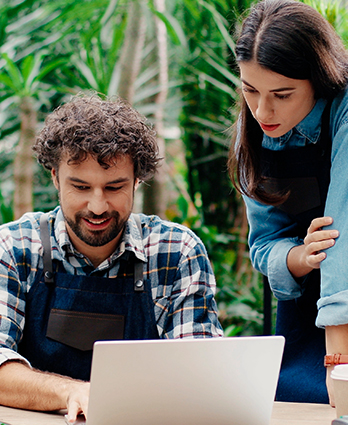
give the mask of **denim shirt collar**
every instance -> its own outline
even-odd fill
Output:
[[[303,120],[287,133],[280,137],[276,138],[272,138],[264,134],[262,144],[263,147],[271,150],[281,150],[291,148],[303,147],[310,143],[316,144],[319,139],[321,131],[321,117],[327,102],[325,99],[319,99],[311,111]]]

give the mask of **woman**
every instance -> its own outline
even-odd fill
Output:
[[[230,150],[229,167],[230,175],[236,186],[242,192],[246,205],[250,230],[249,239],[251,259],[255,268],[268,277],[273,292],[278,299],[276,331],[286,337],[286,345],[277,393],[277,400],[327,403],[328,399],[323,362],[325,353],[325,333],[327,354],[348,353],[348,226],[346,215],[348,192],[348,55],[341,41],[329,23],[314,8],[294,0],[264,0],[254,6],[242,25],[241,34],[236,45],[236,56],[242,83],[241,113],[237,124],[235,142]],[[331,403],[334,403],[329,378],[327,383]],[[328,376],[333,366],[329,361]]]

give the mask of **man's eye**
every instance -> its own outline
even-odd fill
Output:
[[[78,190],[83,191],[88,190],[89,188],[88,186],[80,185],[74,185],[74,188]]]
[[[116,187],[112,186],[108,187],[110,186],[106,187],[106,190],[110,191],[115,192],[121,189],[121,187]]]

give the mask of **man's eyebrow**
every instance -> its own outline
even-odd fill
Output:
[[[275,92],[290,91],[295,89],[295,87],[280,87],[282,88],[274,89],[270,90],[271,93]],[[241,81],[248,86],[256,90],[255,87],[254,87],[246,81],[242,79]]]
[[[121,183],[128,182],[130,179],[126,177],[120,177],[120,178],[107,182],[106,185],[118,184]],[[76,177],[69,177],[66,179],[72,182],[86,185],[90,185],[92,183],[83,180]]]

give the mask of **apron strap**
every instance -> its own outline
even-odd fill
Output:
[[[43,248],[43,257],[44,279],[46,284],[54,284],[54,276],[52,267],[51,252],[51,247],[49,230],[48,221],[48,213],[43,213],[40,218],[40,229],[41,237]]]
[[[143,262],[138,260],[136,260],[134,266],[134,291],[137,292],[144,292],[145,288],[144,286],[143,275]],[[141,237],[142,237],[142,228],[140,218],[138,214],[134,214],[133,216],[135,220]]]

